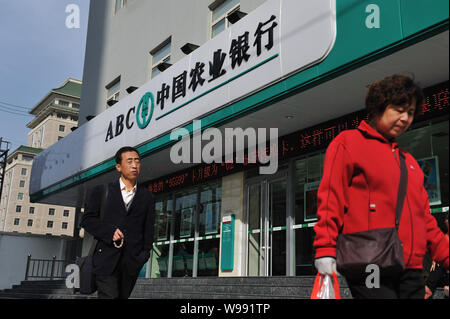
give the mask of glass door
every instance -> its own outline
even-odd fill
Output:
[[[263,193],[262,188],[263,190],[262,184],[259,183],[247,186],[247,200],[248,236],[247,252],[248,256],[248,276],[263,276],[265,273],[265,257],[264,238],[262,235],[264,215],[262,207],[264,206]]]
[[[248,276],[279,276],[286,275],[286,214],[287,210],[286,193],[287,187],[286,177],[281,178],[264,179],[249,183],[247,186],[247,216],[248,232],[247,255],[247,266]]]
[[[266,210],[267,218],[266,233],[268,238],[265,240],[268,244],[268,254],[269,258],[268,262],[266,275],[271,276],[286,276],[286,214],[287,210],[286,195],[286,179],[283,180],[273,181],[268,183],[268,206]]]

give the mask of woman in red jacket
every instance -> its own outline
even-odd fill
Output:
[[[411,78],[401,75],[393,75],[371,84],[366,97],[366,107],[368,114],[368,121],[362,121],[357,129],[344,131],[331,142],[326,152],[323,175],[318,192],[318,221],[314,228],[316,234],[314,239],[315,257],[315,266],[320,274],[330,274],[336,271],[336,244],[339,233],[348,234],[370,230],[395,226],[396,202],[400,178],[399,147],[395,139],[408,129],[422,104],[423,94],[420,88]],[[418,164],[411,154],[402,149],[405,159],[408,175],[407,189],[398,230],[398,236],[403,245],[405,270],[394,278],[381,276],[380,287],[372,288],[366,287],[366,278],[370,273],[365,274],[359,278],[346,278],[350,289],[354,298],[416,298],[423,299],[425,293],[422,272],[423,257],[428,250],[432,257],[448,270],[449,264],[449,244],[430,212],[428,196],[423,185],[424,176]]]

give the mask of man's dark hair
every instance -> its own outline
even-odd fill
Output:
[[[423,100],[423,94],[422,90],[416,82],[410,77],[400,74],[393,74],[371,84],[368,90],[365,103],[369,121],[374,119],[377,115],[382,115],[389,104],[396,105],[403,105],[407,104],[410,105],[415,98],[416,103],[415,116],[421,112]]]
[[[129,152],[136,152],[139,156],[140,158],[140,155],[136,148],[128,146],[126,146],[121,148],[116,152],[115,156],[115,160],[116,164],[121,164],[122,157],[122,153]]]

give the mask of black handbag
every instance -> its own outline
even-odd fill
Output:
[[[98,240],[94,238],[89,252],[87,256],[83,257],[77,257],[76,263],[79,268],[79,278],[80,276],[79,284],[80,288],[79,289],[80,294],[85,294],[89,295],[94,293],[97,291],[95,275],[93,271],[93,254],[97,245]],[[103,196],[100,209],[100,220],[102,220],[105,212],[106,202],[108,194],[108,185],[104,185]]]
[[[401,273],[405,268],[403,246],[398,236],[398,228],[406,192],[408,177],[404,154],[399,149],[400,159],[400,171],[401,169],[399,189],[397,198],[395,227],[375,229],[356,233],[346,234],[339,234],[336,247],[336,260],[338,272],[347,278],[354,279],[361,279],[367,276],[366,267],[371,264],[379,267],[381,276],[395,276]]]

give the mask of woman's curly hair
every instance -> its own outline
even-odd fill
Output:
[[[413,79],[407,76],[400,74],[393,74],[395,75],[388,76],[370,85],[366,97],[366,108],[369,120],[374,119],[377,115],[382,115],[389,104],[396,105],[410,105],[415,98],[416,104],[415,115],[421,112],[423,99],[424,99],[422,90],[417,83],[415,83]]]

